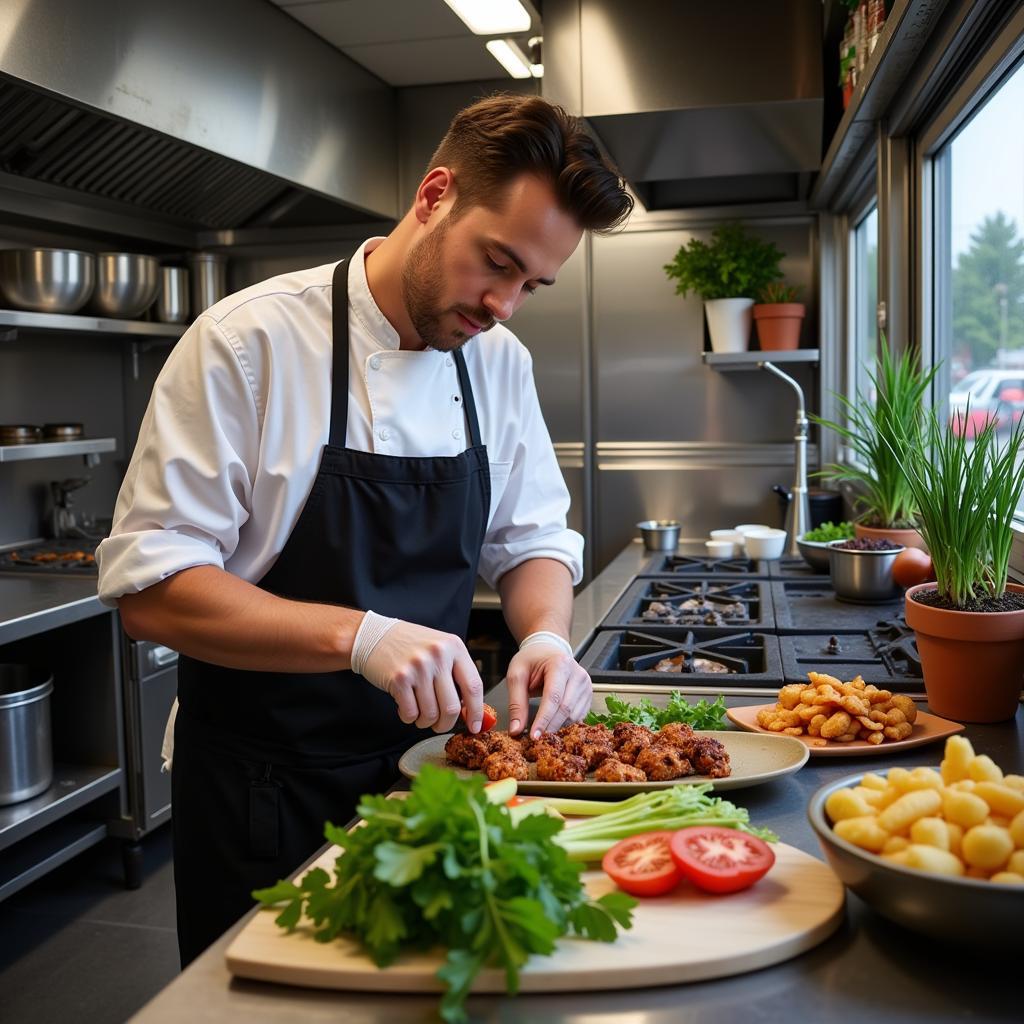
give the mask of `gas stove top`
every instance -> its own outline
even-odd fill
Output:
[[[773,581],[770,588],[776,623],[776,631],[780,634],[809,633],[823,632],[827,634],[856,633],[871,627],[880,620],[894,620],[902,615],[904,604],[903,597],[885,603],[857,604],[839,599],[832,588],[830,578],[818,576],[814,579]]]
[[[820,632],[779,637],[784,672],[788,680],[804,681],[809,671],[825,672],[847,682],[859,674],[867,682],[890,690],[920,692],[923,686],[923,679],[915,635],[901,615],[890,619],[882,619],[855,633],[841,634]]]
[[[99,541],[76,539],[72,540],[54,540],[26,546],[12,550],[0,552],[0,572],[86,576],[98,576],[95,558],[95,550]]]
[[[634,627],[656,634],[667,628],[689,627],[698,628],[710,635],[742,629],[774,631],[774,617],[771,609],[770,584],[766,581],[717,577],[642,578],[633,582],[606,617],[600,628],[624,629]]]
[[[706,631],[677,628],[657,635],[632,630],[599,632],[579,661],[596,683],[673,687],[703,685],[715,688],[753,685],[775,690],[781,685],[782,669],[777,637],[756,632],[735,632],[726,635],[708,636]]]
[[[785,555],[779,559],[768,562],[769,572],[770,577],[774,579],[802,579],[817,580],[828,579],[829,575],[827,571],[820,571],[814,568],[801,556],[791,556]]]
[[[701,555],[672,555],[658,554],[648,561],[639,576],[711,576],[756,577],[767,578],[769,574],[768,562],[743,557],[729,558],[712,558]]]

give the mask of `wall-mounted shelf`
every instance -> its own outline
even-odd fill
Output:
[[[57,441],[10,445],[0,445],[0,463],[59,457],[96,454],[112,452],[116,450],[116,438],[98,438],[63,441]]]
[[[746,371],[759,369],[761,363],[768,362],[778,365],[787,365],[800,364],[817,365],[820,358],[819,349],[797,349],[795,350],[769,351],[750,351],[730,353],[703,352],[703,360],[706,365],[720,372]]]
[[[53,332],[65,332],[125,335],[176,340],[183,334],[188,325],[134,320],[124,320],[77,314],[60,314],[0,309],[0,329],[7,328]]]

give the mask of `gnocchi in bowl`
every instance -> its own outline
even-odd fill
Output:
[[[807,813],[829,863],[845,884],[880,914],[904,926],[946,940],[1004,950],[1007,935],[1015,934],[1024,911],[1024,777],[1005,774],[988,756],[976,754],[968,740],[958,735],[948,740],[941,766],[850,776],[821,788],[812,797]]]

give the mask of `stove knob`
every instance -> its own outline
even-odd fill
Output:
[[[837,636],[833,635],[827,640],[826,654],[831,655],[837,655],[841,653],[841,647]]]

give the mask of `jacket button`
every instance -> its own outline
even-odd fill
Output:
[[[381,367],[382,361],[379,356],[373,356],[370,360],[370,365],[373,370],[379,370]]]
[[[453,361],[451,357],[446,357],[445,361],[445,365],[449,367],[453,366]]]
[[[452,431],[452,437],[457,440],[460,440],[462,437],[462,431],[458,429]]]
[[[378,434],[379,438],[383,441],[388,441],[391,435],[388,428],[384,427],[379,430]]]

